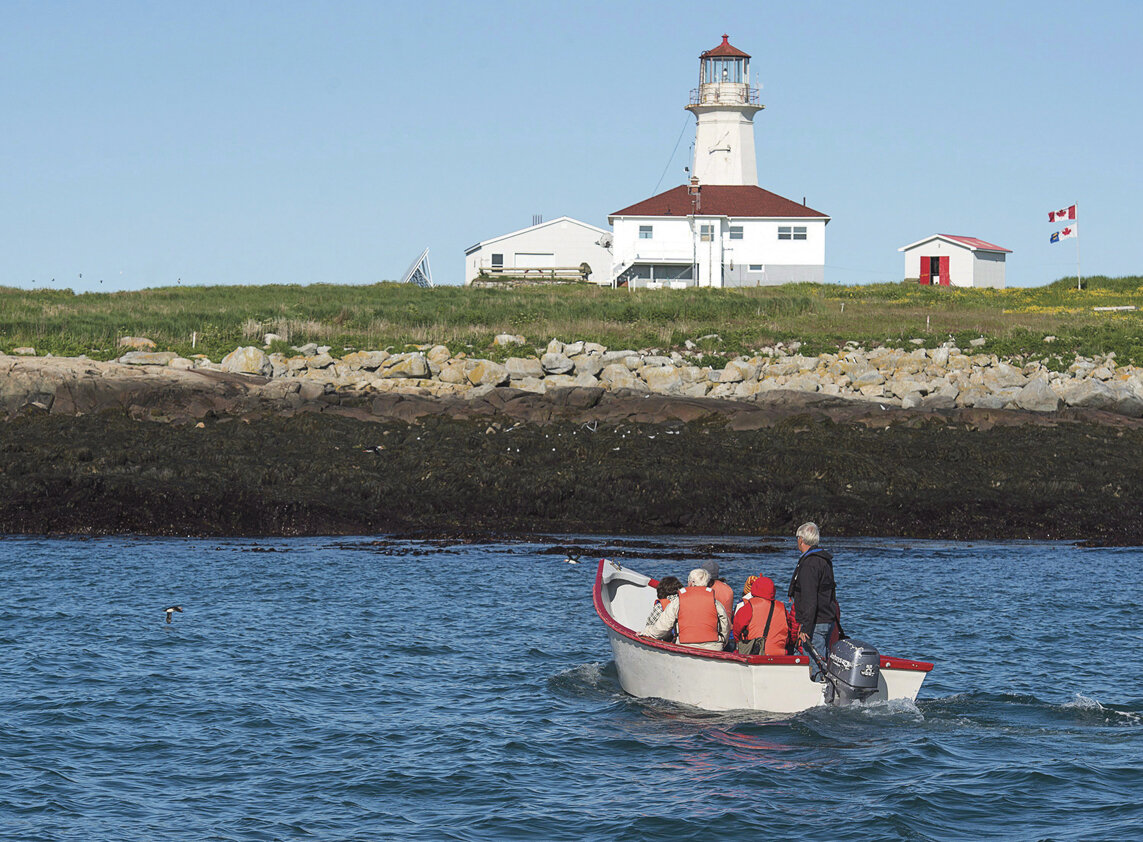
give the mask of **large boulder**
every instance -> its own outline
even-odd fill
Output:
[[[390,356],[388,352],[384,351],[360,351],[347,354],[342,357],[342,362],[348,366],[351,370],[375,370],[383,364]]]
[[[604,367],[600,374],[600,383],[610,390],[626,389],[640,391],[649,391],[647,384],[621,363],[613,363]]]
[[[497,334],[493,340],[493,345],[498,347],[500,346],[521,345],[525,343],[525,337],[521,335],[503,334]]]
[[[1084,379],[1064,381],[1057,387],[1057,393],[1061,400],[1069,406],[1107,410],[1112,410],[1117,402],[1117,397],[1111,387],[1102,381],[1089,378]]]
[[[267,355],[259,348],[252,346],[238,348],[223,358],[221,362],[222,370],[234,373],[241,373],[268,376],[272,373],[272,365]]]
[[[119,347],[128,348],[139,351],[152,350],[156,347],[155,342],[148,338],[142,337],[125,336],[120,338],[117,343]]]
[[[509,380],[509,373],[505,365],[486,360],[478,360],[474,366],[467,372],[467,377],[470,383],[475,386],[491,385],[496,386],[506,384]]]
[[[118,360],[121,364],[134,365],[157,366],[167,366],[179,356],[174,352],[161,352],[131,351],[122,355]]]
[[[983,374],[983,384],[993,392],[999,392],[1004,389],[1013,387],[1022,388],[1028,383],[1027,379],[1021,370],[1005,363],[987,367]]]
[[[451,357],[451,352],[447,346],[437,344],[428,350],[426,357],[430,365],[443,366]]]
[[[1029,380],[1016,396],[1015,402],[1018,407],[1025,410],[1039,412],[1053,412],[1058,410],[1060,400],[1045,379],[1039,377]]]
[[[378,371],[378,375],[383,378],[424,378],[429,376],[429,365],[424,355],[417,352],[411,352],[394,355],[386,360],[382,368]]]
[[[505,365],[507,371],[511,379],[516,380],[522,380],[530,378],[542,378],[544,375],[544,370],[540,361],[533,358],[524,358],[512,357],[506,360]]]
[[[573,371],[575,367],[573,361],[563,354],[558,352],[548,352],[543,355],[540,361],[543,369],[546,374],[567,374]]]
[[[586,374],[594,377],[598,375],[604,366],[602,355],[597,353],[587,353],[577,356],[573,360],[576,374]]]
[[[735,359],[728,362],[720,376],[720,382],[738,382],[756,380],[758,373],[758,367],[750,362],[740,359]]]
[[[660,365],[656,366],[648,365],[640,371],[639,375],[647,385],[652,392],[663,394],[675,394],[683,384],[683,380],[678,368],[672,365]]]

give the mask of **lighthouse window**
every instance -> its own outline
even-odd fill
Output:
[[[734,240],[743,240],[743,226],[729,226],[729,239]]]
[[[649,225],[639,225],[639,239],[653,239],[653,226]]]

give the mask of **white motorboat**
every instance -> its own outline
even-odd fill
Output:
[[[880,655],[871,647],[856,641],[844,641],[849,647],[835,646],[829,660],[826,682],[815,682],[810,679],[810,658],[806,655],[766,656],[696,649],[639,636],[655,600],[657,581],[610,560],[600,559],[593,594],[595,608],[607,629],[622,690],[636,697],[656,697],[713,711],[746,710],[792,713],[825,704],[841,705],[856,700],[871,702],[899,699],[914,700],[928,672],[934,667],[931,663]]]

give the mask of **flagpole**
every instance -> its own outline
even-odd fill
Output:
[[[1078,231],[1078,202],[1075,203],[1076,211],[1076,220],[1077,218],[1076,232],[1077,272],[1077,290],[1082,290],[1082,284],[1080,262],[1080,245]]]

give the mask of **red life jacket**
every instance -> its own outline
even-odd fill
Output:
[[[678,593],[679,602],[678,617],[678,642],[682,644],[715,642],[719,640],[719,624],[715,598],[712,588],[681,588]]]
[[[747,630],[748,639],[757,640],[765,633],[764,655],[785,655],[789,633],[785,606],[779,601],[773,601],[774,610],[770,620],[768,632],[766,629],[767,617],[770,613],[771,601],[748,594],[744,598],[744,604],[752,606],[752,614]]]
[[[670,600],[669,596],[668,598],[657,599],[659,605],[662,610],[664,610],[668,607]]]
[[[710,586],[718,602],[722,604],[728,618],[732,616],[735,593],[728,583],[716,580]]]

